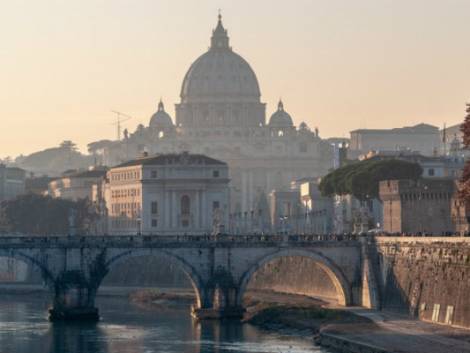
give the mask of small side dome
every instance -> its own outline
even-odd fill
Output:
[[[269,126],[272,127],[284,128],[287,127],[293,127],[293,121],[291,117],[284,109],[282,101],[280,100],[278,104],[278,110],[273,114],[272,115],[269,121]]]
[[[310,129],[306,123],[305,122],[301,122],[299,126],[299,131],[310,131]]]
[[[152,115],[149,126],[153,129],[160,129],[173,128],[174,126],[171,118],[169,114],[165,112],[163,101],[162,103],[161,99],[158,105],[158,109],[156,113]]]

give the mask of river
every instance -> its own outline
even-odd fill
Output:
[[[280,352],[299,353],[324,353],[328,351],[313,345],[311,337],[307,332],[267,332],[250,325],[237,322],[220,322],[214,321],[198,323],[191,318],[188,306],[179,306],[164,305],[158,308],[132,304],[124,298],[99,298],[97,302],[102,318],[98,324],[52,324],[47,321],[48,302],[40,296],[12,296],[0,294],[0,353],[7,353],[191,353],[276,353]]]

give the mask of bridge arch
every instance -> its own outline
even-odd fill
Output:
[[[130,259],[145,256],[163,256],[174,261],[177,265],[187,276],[194,290],[196,297],[196,304],[197,308],[204,306],[206,301],[204,290],[203,282],[201,277],[194,267],[181,257],[171,252],[160,249],[134,249],[123,251],[109,258],[105,264],[106,269],[111,270],[113,267]]]
[[[26,254],[25,252],[18,250],[8,250],[0,249],[0,257],[9,258],[21,261],[31,265],[39,269],[40,270],[44,281],[48,286],[52,286],[54,284],[55,278],[53,274],[47,266],[47,263],[45,263],[45,259],[42,261],[32,254]]]
[[[352,305],[352,296],[351,285],[339,267],[332,261],[320,253],[311,250],[297,249],[284,249],[270,254],[260,259],[254,264],[241,276],[239,284],[237,296],[237,305],[242,305],[244,295],[248,285],[254,273],[261,269],[266,264],[274,260],[284,257],[304,257],[312,260],[325,272],[332,282],[336,290],[338,297],[338,304],[344,306]]]

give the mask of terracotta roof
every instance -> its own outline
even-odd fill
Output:
[[[226,165],[226,163],[222,161],[208,157],[208,156],[200,154],[191,154],[184,152],[180,154],[162,154],[146,157],[140,158],[123,163],[112,168],[117,168],[133,166],[144,165],[161,165],[180,164],[184,164],[191,165],[189,164],[209,165]]]
[[[107,169],[97,169],[95,170],[89,170],[68,175],[65,177],[80,178],[96,178],[103,177],[106,175]]]

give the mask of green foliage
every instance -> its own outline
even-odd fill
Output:
[[[72,211],[75,215],[75,227],[78,232],[85,233],[88,229],[92,222],[96,220],[98,216],[92,209],[88,200],[83,200],[73,201],[32,194],[28,194],[17,198],[0,203],[0,228],[8,231],[34,235],[51,235],[68,234],[69,230],[69,216]]]
[[[459,191],[459,196],[461,200],[466,202],[470,201],[470,162],[467,159],[460,182]],[[460,129],[463,134],[463,143],[465,148],[470,148],[470,104],[467,104],[466,110],[467,114],[463,123],[460,128]]]
[[[418,179],[422,173],[422,169],[419,164],[396,159],[386,159],[382,160],[366,160],[347,165],[337,169],[324,177],[319,186],[321,192],[323,196],[331,196],[335,194],[340,195],[351,194],[360,200],[365,200],[378,197],[379,191],[379,182],[384,180],[403,179]]]

